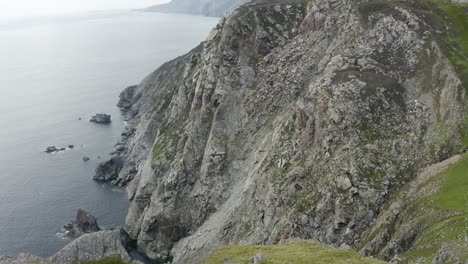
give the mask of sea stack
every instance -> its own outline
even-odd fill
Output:
[[[101,113],[97,113],[97,114],[93,116],[90,120],[90,122],[101,124],[107,124],[111,123],[111,115]]]

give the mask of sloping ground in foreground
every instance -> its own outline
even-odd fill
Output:
[[[202,264],[217,264],[221,263],[238,264],[246,264],[251,263],[251,258],[257,254],[262,254],[266,259],[263,263],[267,264],[292,263],[296,264],[331,263],[355,263],[372,264],[385,263],[378,260],[364,257],[350,250],[338,249],[332,247],[321,245],[315,242],[309,241],[305,242],[293,242],[279,245],[269,246],[259,246],[255,245],[239,246],[228,246],[222,247],[217,250],[207,259]]]

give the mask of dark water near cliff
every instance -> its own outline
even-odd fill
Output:
[[[132,12],[112,12],[87,15],[11,24],[0,23],[0,119],[2,126],[0,130],[0,255],[10,255],[25,252],[48,257],[69,241],[60,238],[56,235],[64,224],[73,219],[77,208],[86,208],[96,215],[101,226],[113,227],[123,224],[128,207],[125,190],[111,188],[107,185],[95,183],[91,179],[96,165],[107,157],[113,146],[119,140],[124,124],[115,105],[121,90],[127,86],[135,84],[162,63],[188,51],[205,38],[218,19],[190,16]],[[108,126],[96,125],[88,122],[91,115],[97,111],[112,114],[113,122]],[[69,144],[74,144],[76,148],[53,154],[46,154],[42,151],[49,145],[64,147]],[[82,156],[88,156],[92,159],[86,163],[82,161]]]

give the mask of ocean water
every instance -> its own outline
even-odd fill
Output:
[[[93,213],[102,227],[116,227],[123,225],[128,207],[125,190],[94,182],[92,178],[96,165],[107,158],[120,137],[124,124],[116,105],[120,91],[126,87],[135,84],[163,63],[188,51],[205,38],[219,20],[214,18],[129,11],[82,14],[73,16],[15,21],[0,21],[0,245],[0,255],[13,255],[23,251],[45,257],[53,254],[70,241],[56,236],[63,225],[73,220],[77,209],[84,208]],[[98,125],[89,122],[90,117],[97,112],[112,114],[112,125]],[[53,154],[44,153],[45,148],[50,145],[64,147],[72,143],[75,148]],[[81,160],[85,156],[92,158],[88,163]]]

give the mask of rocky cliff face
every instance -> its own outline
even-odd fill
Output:
[[[154,12],[184,13],[193,14],[199,14],[209,16],[221,17],[229,14],[241,5],[245,3],[250,2],[250,0],[172,0],[170,3],[148,7],[145,11]]]
[[[241,7],[217,26],[206,41],[187,54],[163,65],[140,84],[123,94],[129,125],[121,145],[122,170],[113,173],[112,182],[117,185],[128,185],[129,197],[132,201],[125,227],[130,238],[136,240],[140,250],[152,258],[174,257],[174,263],[198,263],[220,244],[274,244],[290,238],[311,239],[342,247],[359,247],[364,252],[389,260],[409,250],[414,243],[415,235],[399,240],[392,232],[368,232],[383,215],[393,195],[415,178],[419,170],[464,151],[467,146],[467,55],[463,25],[466,21],[464,10],[451,4],[419,0],[399,1],[363,1],[333,0],[305,1],[286,0],[282,1],[258,1]],[[461,15],[461,22],[449,16],[454,9]],[[375,234],[380,233],[381,240],[375,239]]]

